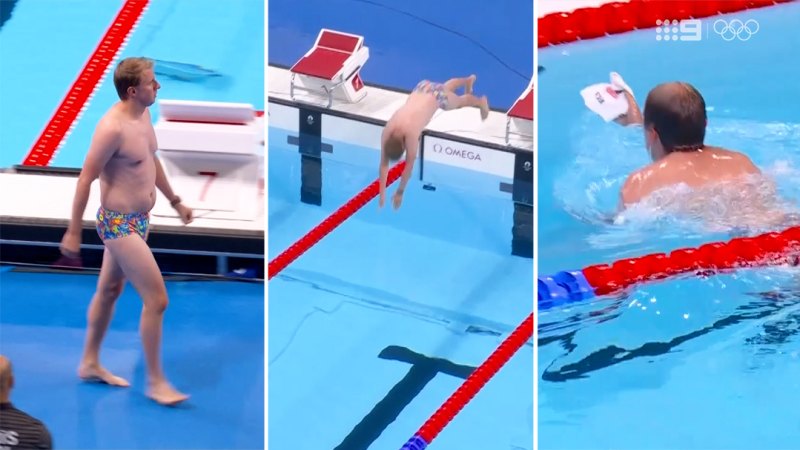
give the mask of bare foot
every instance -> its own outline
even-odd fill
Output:
[[[473,87],[476,80],[476,75],[473,74],[468,77],[468,80],[465,87],[465,94],[471,94],[473,91]]]
[[[114,375],[102,366],[96,365],[81,365],[78,370],[78,374],[81,379],[88,382],[95,382],[108,384],[114,386],[125,387],[129,387],[130,385],[128,381],[120,377]]]
[[[489,114],[489,108],[488,101],[486,96],[482,96],[484,97],[481,97],[481,105],[480,103],[481,116],[482,120],[486,120]]]
[[[146,395],[153,400],[162,405],[173,406],[186,400],[190,397],[174,389],[168,382],[164,381],[163,382],[153,383],[149,385]]]

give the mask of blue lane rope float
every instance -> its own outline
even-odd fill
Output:
[[[595,296],[595,289],[588,282],[582,271],[579,270],[575,271],[562,271],[552,275],[538,277],[537,283],[538,287],[537,302],[539,310],[547,309],[588,299]]]
[[[797,265],[800,261],[800,225],[778,232],[766,233],[758,236],[734,238],[727,242],[709,243],[696,248],[686,248],[674,250],[670,253],[658,253],[620,260],[607,264],[589,266],[579,270],[559,272],[551,276],[542,276],[537,279],[538,292],[537,299],[538,309],[542,310],[616,292],[638,283],[663,279],[690,273],[701,274],[724,272],[740,268],[770,266],[786,264]]]

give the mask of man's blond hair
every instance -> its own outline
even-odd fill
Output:
[[[144,72],[154,67],[154,62],[148,58],[140,57],[131,57],[122,60],[117,66],[114,73],[114,84],[120,100],[126,100],[128,96],[127,91],[129,87],[136,87],[141,83]]]

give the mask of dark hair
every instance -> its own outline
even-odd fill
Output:
[[[644,127],[652,126],[658,134],[665,151],[669,153],[676,151],[695,151],[703,148],[707,118],[705,102],[700,92],[688,83],[666,83],[656,87],[649,93],[645,103],[644,116]]]

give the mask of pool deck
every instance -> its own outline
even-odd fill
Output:
[[[17,167],[0,171],[0,192],[5,193],[0,206],[0,243],[4,250],[3,262],[28,263],[14,258],[27,258],[25,249],[57,247],[69,222],[79,171],[75,169]],[[176,255],[205,255],[226,259],[217,263],[220,274],[227,272],[227,257],[263,260],[265,243],[265,215],[266,201],[262,192],[254,199],[249,211],[220,211],[195,208],[192,224],[184,225],[161,192],[157,191],[156,205],[151,212],[149,242],[154,252]],[[91,188],[90,195],[83,217],[83,249],[94,251],[103,249],[95,230],[95,216],[100,205],[100,182],[96,179]],[[194,208],[187,194],[190,189],[172,179],[171,185],[176,194],[184,198],[184,203]],[[11,258],[10,248],[19,249]],[[263,119],[259,118],[259,126],[263,128]]]
[[[512,133],[507,144],[505,138],[507,116],[505,111],[492,110],[486,120],[482,121],[477,108],[463,108],[451,111],[438,111],[426,128],[426,130],[461,138],[465,138],[477,143],[483,143],[490,147],[510,147],[533,152],[533,141],[527,136]],[[368,80],[365,80],[366,96],[360,101],[355,103],[335,102],[331,105],[330,110],[349,115],[356,120],[360,118],[385,123],[399,107],[403,105],[409,94],[408,92],[370,84]],[[268,69],[268,81],[269,97],[280,99],[287,102],[318,104],[324,104],[324,99],[317,95],[296,92],[293,100],[289,93],[291,73],[288,69],[272,65]]]

